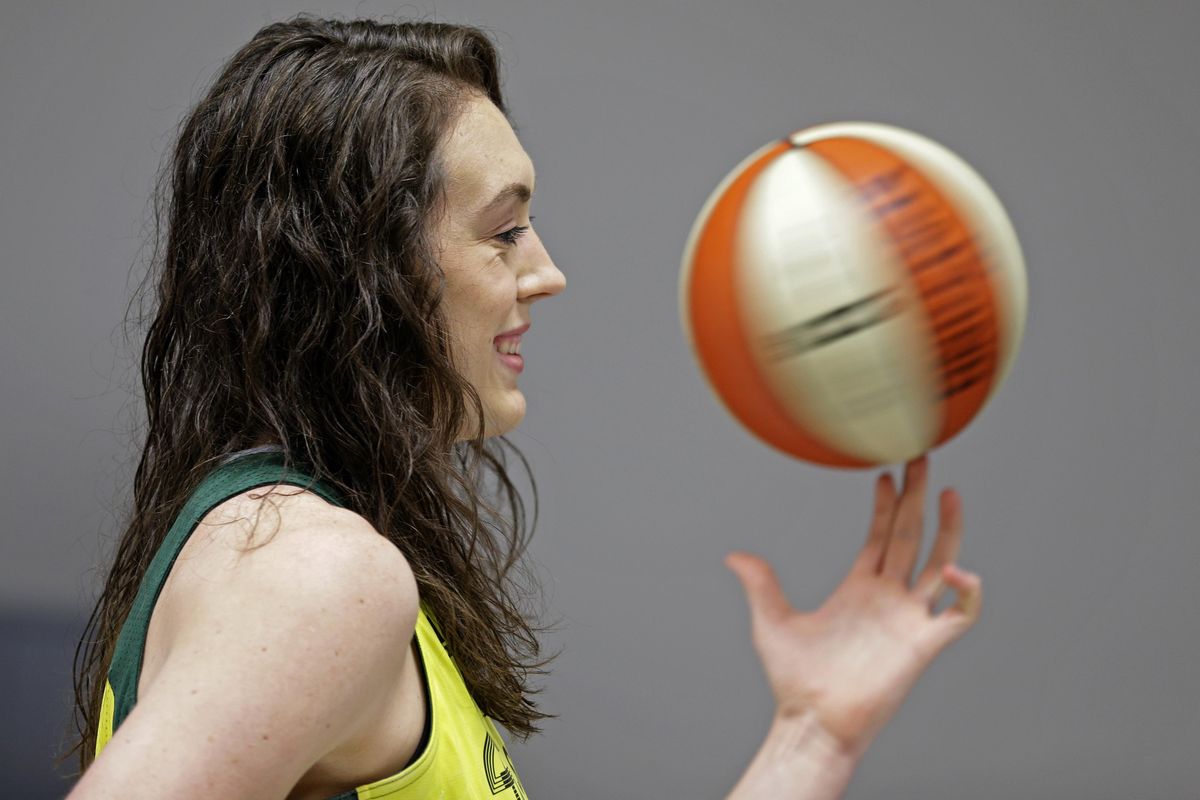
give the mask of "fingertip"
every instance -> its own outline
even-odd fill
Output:
[[[905,473],[906,483],[920,481],[926,478],[928,474],[928,459],[926,455],[922,455],[909,461],[906,466]]]
[[[730,567],[743,581],[753,585],[760,585],[765,581],[770,581],[774,576],[774,568],[769,560],[754,553],[743,551],[736,551],[730,554],[735,560]]]
[[[726,554],[724,558],[724,564],[731,570],[740,575],[743,568],[754,557],[745,551],[735,550]]]
[[[974,586],[981,583],[981,579],[978,574],[964,569],[954,564],[946,564],[943,568],[943,575],[948,579],[959,585],[968,586]]]

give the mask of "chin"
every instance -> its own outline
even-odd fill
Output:
[[[519,391],[514,393],[515,397],[504,397],[503,402],[498,399],[485,404],[485,415],[484,438],[488,438],[505,435],[517,428],[524,418],[526,408],[524,396]],[[466,431],[459,434],[457,441],[469,441],[474,435],[474,423],[466,425]]]
[[[506,402],[502,404],[498,402],[488,409],[488,415],[485,427],[485,437],[490,437],[504,435],[516,429],[524,418],[526,409],[525,399],[518,390],[509,397],[503,398]]]

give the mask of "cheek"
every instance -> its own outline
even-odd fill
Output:
[[[516,303],[517,295],[517,284],[512,271],[501,262],[480,272],[474,281],[464,287],[464,294],[468,299],[469,306],[475,310],[475,320],[479,325],[489,328],[497,324],[502,325],[511,318],[511,310]],[[498,327],[493,334],[500,332]]]
[[[451,326],[457,333],[456,338],[477,348],[491,350],[491,339],[508,325],[518,324],[512,309],[517,305],[517,287],[515,277],[508,269],[500,270],[482,270],[470,280],[447,281],[445,301]]]
[[[497,282],[493,292],[497,307],[501,309],[506,318],[511,308],[516,305],[518,296],[518,289],[515,275],[510,271],[506,269],[503,274],[503,279]]]

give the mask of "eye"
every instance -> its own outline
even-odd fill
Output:
[[[517,226],[496,235],[495,238],[500,240],[509,246],[515,245],[522,235],[529,230],[529,226]],[[530,219],[531,222],[536,218],[532,215]]]

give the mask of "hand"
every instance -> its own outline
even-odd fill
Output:
[[[981,578],[954,565],[962,537],[961,499],[952,488],[940,493],[940,530],[929,559],[913,586],[909,584],[923,536],[923,508],[928,462],[928,454],[906,463],[904,493],[898,500],[890,473],[884,472],[876,482],[874,513],[867,542],[844,580],[818,610],[806,613],[790,607],[769,562],[747,553],[730,553],[725,562],[741,580],[750,604],[753,640],[776,699],[779,717],[810,716],[846,751],[857,758],[896,711],[923,671],[942,649],[966,632],[979,617],[982,599]],[[957,591],[957,604],[934,616],[933,609],[947,586]]]

